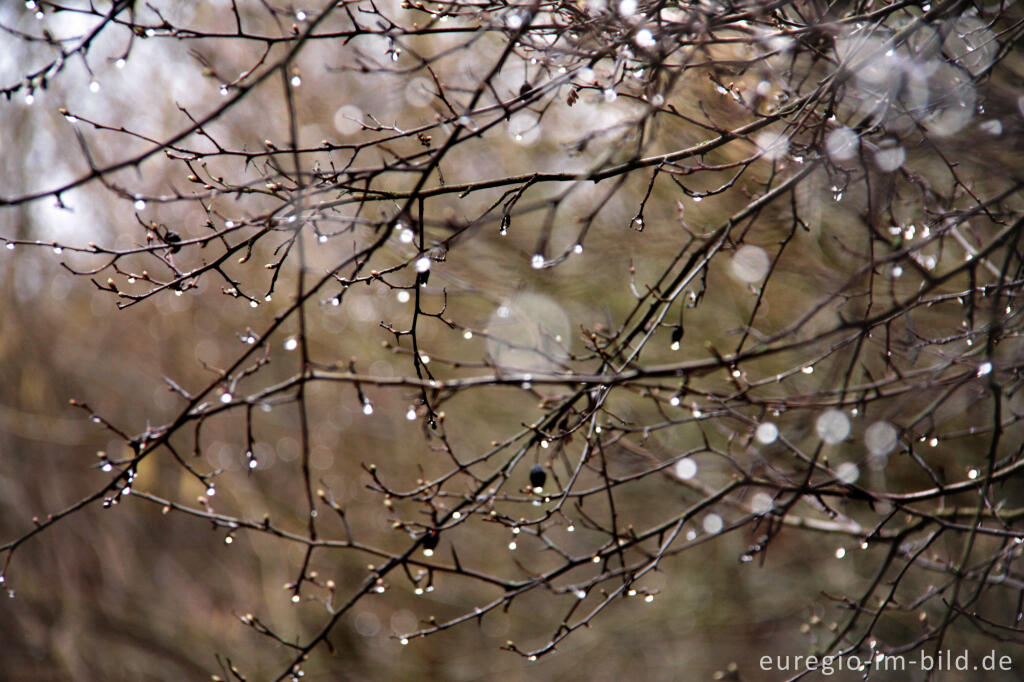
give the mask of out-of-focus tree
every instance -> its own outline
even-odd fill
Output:
[[[1009,654],[1024,640],[1024,427],[1024,301],[1024,112],[1021,5],[1001,0],[910,2],[361,0],[313,3],[32,0],[0,7],[1,283],[6,308],[0,319],[0,577],[10,596],[0,616],[3,676],[39,679],[271,679],[684,678],[779,679],[801,674],[777,657],[801,654],[836,657],[872,679],[904,679],[882,665],[886,655]]]

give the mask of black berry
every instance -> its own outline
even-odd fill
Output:
[[[540,464],[532,466],[529,475],[531,486],[535,488],[539,488],[543,487],[547,476],[546,472]]]

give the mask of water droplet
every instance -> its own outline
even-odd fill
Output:
[[[409,229],[405,229],[401,231],[399,238],[402,243],[410,243],[414,240],[415,235],[413,231]]]
[[[346,104],[337,109],[333,117],[333,125],[338,132],[343,135],[351,135],[360,131],[362,127],[363,111],[358,107],[351,104]]]
[[[753,513],[762,514],[769,512],[773,508],[774,504],[772,497],[769,494],[762,491],[754,494],[751,499],[750,506]]]
[[[473,333],[469,330],[465,330],[462,335],[464,339],[469,340],[473,338]]]
[[[416,420],[417,416],[415,408],[416,407],[410,406],[407,411],[405,416],[408,421],[412,421]]]
[[[864,436],[865,444],[870,452],[875,455],[880,456],[886,455],[896,447],[898,440],[898,432],[897,428],[887,421],[877,421],[869,426],[866,430]]]
[[[851,462],[844,462],[839,464],[836,470],[836,474],[839,481],[846,484],[854,484],[859,477],[860,469],[856,464]]]
[[[849,435],[850,429],[850,424],[849,419],[842,411],[835,409],[829,409],[822,413],[816,421],[816,432],[820,438],[829,444],[835,444],[841,442]]]
[[[291,597],[291,602],[294,603],[299,603],[301,599],[301,597],[297,594],[296,594]]]
[[[983,20],[970,16],[962,16],[954,20],[943,44],[943,51],[973,76],[978,76],[990,66],[1000,47],[999,42]]]
[[[835,556],[837,559],[841,559],[845,557],[846,553],[846,551],[844,547],[838,547],[835,551]]]
[[[847,127],[843,127],[832,130],[826,137],[825,144],[826,152],[833,161],[843,161],[851,159],[857,154],[859,139],[858,134],[853,130]]]
[[[287,351],[293,351],[299,346],[297,338],[294,337],[290,337],[284,341],[283,347]]]
[[[906,150],[901,146],[892,146],[879,149],[875,154],[875,162],[879,169],[885,172],[893,172],[903,165],[906,158]]]
[[[302,81],[300,76],[296,74],[290,79],[290,83],[292,87],[297,87],[301,86]]]
[[[606,103],[614,102],[617,98],[617,92],[612,88],[606,88],[603,93],[603,98]]]
[[[531,146],[539,140],[542,129],[539,118],[533,112],[526,110],[522,110],[512,115],[509,120],[507,127],[509,136],[520,146]]]
[[[134,208],[139,211],[145,210],[146,206],[146,202],[141,198],[134,201]]]
[[[619,14],[624,17],[630,17],[636,13],[638,6],[637,0],[621,0],[618,6]]]
[[[106,473],[108,473],[113,470],[113,466],[110,462],[106,462],[101,466],[101,470]]]
[[[747,244],[738,248],[731,261],[731,270],[734,277],[743,283],[754,283],[763,280],[767,274],[771,264],[771,260],[766,251],[760,247]]]
[[[544,267],[545,263],[545,257],[541,254],[534,254],[531,259],[531,264],[532,268],[536,269],[540,269]]]
[[[515,551],[517,548],[517,544],[515,541],[511,541],[508,545],[508,549],[511,551]]]
[[[991,362],[984,362],[978,367],[977,374],[978,377],[984,376],[992,372],[993,366]]]
[[[363,414],[368,416],[373,414],[374,408],[372,404],[368,401],[363,403],[362,410]]]
[[[576,244],[573,248],[573,252],[577,255],[581,255],[582,254],[584,249],[582,244]]]
[[[406,102],[411,106],[419,108],[428,106],[436,97],[432,81],[422,76],[418,76],[410,80],[406,86],[404,92]]]
[[[252,457],[249,458],[248,465],[249,469],[256,469],[258,466],[258,460]]]
[[[645,28],[638,31],[634,39],[637,46],[644,48],[650,47],[656,44],[656,41],[651,31]]]
[[[704,531],[710,534],[715,534],[721,531],[724,526],[724,521],[720,515],[712,513],[704,517],[702,524]]]
[[[698,468],[696,462],[691,458],[685,458],[678,461],[675,466],[675,474],[681,479],[688,480],[693,478],[697,474]]]
[[[220,401],[225,404],[230,403],[233,398],[232,394],[229,392],[225,392],[220,395]]]
[[[780,160],[784,158],[788,152],[790,144],[789,138],[784,133],[771,131],[765,131],[758,135],[755,142],[764,157],[770,160]]]
[[[6,249],[10,251],[11,251],[15,250],[16,246],[13,242],[8,242],[6,245]]]
[[[813,374],[814,370],[813,366],[808,365],[802,368],[801,367],[801,372],[808,375]]]
[[[397,300],[401,303],[405,303],[409,301],[411,297],[410,293],[405,290],[399,290],[396,295]]]
[[[302,22],[306,20],[307,16],[305,12],[301,10],[300,10],[296,12],[295,16],[297,21]]]
[[[676,407],[680,404],[681,401],[678,395],[675,395],[670,398],[669,402],[671,406]]]
[[[422,256],[416,261],[415,266],[417,272],[422,273],[427,272],[431,267],[431,259],[427,256]]]
[[[764,422],[759,424],[755,432],[755,437],[757,441],[763,444],[768,444],[773,442],[778,438],[779,430],[777,426],[772,422]]]
[[[89,84],[89,89],[91,93],[98,93],[100,90],[100,85],[97,80],[92,80]]]

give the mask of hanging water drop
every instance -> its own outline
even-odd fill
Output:
[[[547,476],[546,472],[542,466],[536,463],[531,469],[529,473],[530,484],[536,494],[542,492]]]

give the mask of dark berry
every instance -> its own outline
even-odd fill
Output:
[[[542,466],[538,464],[533,466],[530,471],[529,475],[531,486],[535,488],[542,488],[546,480],[547,475],[546,472]]]
[[[176,253],[180,250],[180,246],[176,245],[181,241],[181,236],[177,233],[168,229],[163,239],[166,243],[172,246],[170,250],[171,253]]]

